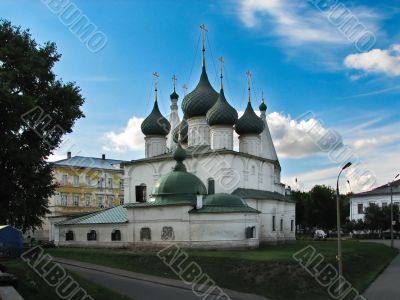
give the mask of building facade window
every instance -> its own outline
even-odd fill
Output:
[[[88,232],[87,235],[87,240],[90,241],[96,241],[97,239],[97,234],[95,230],[92,230]]]
[[[107,187],[109,188],[113,188],[113,178],[111,177],[112,178],[107,178]]]
[[[246,227],[246,238],[248,239],[255,238],[256,236],[256,227],[254,226],[250,226],[252,227]]]
[[[251,175],[255,175],[256,169],[254,165],[251,167]]]
[[[68,232],[67,230],[66,237],[66,241],[73,241],[74,239],[74,235],[73,231],[69,230]]]
[[[293,233],[294,229],[294,220],[291,220],[291,230]]]
[[[111,234],[111,240],[114,241],[121,241],[121,234],[120,230],[113,230],[113,232]]]
[[[174,240],[174,232],[172,227],[168,226],[164,226],[162,229],[161,238],[163,240]]]
[[[110,208],[113,207],[113,201],[114,197],[112,196],[108,196],[108,205]]]
[[[67,185],[68,183],[68,175],[64,174],[63,176],[62,174],[62,185]]]
[[[68,194],[66,193],[61,193],[61,206],[67,206],[68,204]]]
[[[103,188],[103,184],[104,178],[100,177],[99,178],[97,184],[98,188]]]
[[[283,219],[280,219],[280,231],[283,231]]]
[[[144,228],[141,228],[140,233],[140,240],[143,241],[147,240],[151,240],[151,232],[150,228],[146,227],[142,227]]]
[[[120,179],[120,190],[124,190],[124,179]]]
[[[364,208],[362,203],[361,203],[357,205],[358,214],[363,214],[364,212]]]
[[[382,207],[387,207],[387,202],[382,202]]]
[[[74,186],[79,186],[79,176],[74,176],[73,178],[73,182]]]
[[[85,206],[87,207],[91,207],[91,195],[85,195]]]
[[[119,200],[120,205],[123,205],[124,203],[124,198],[125,197],[121,196],[120,195]]]
[[[91,180],[90,176],[86,175],[88,176],[85,176],[85,181],[87,186],[91,186]]]
[[[276,218],[274,215],[272,218],[272,231],[275,231],[276,229],[276,224],[275,226],[276,221],[275,223],[276,219]]]
[[[141,184],[141,185],[135,187],[136,201],[139,202],[146,202],[147,196],[147,188],[145,184]]]
[[[214,194],[215,192],[215,180],[213,178],[209,178],[207,182],[208,182],[208,194]]]
[[[97,195],[97,200],[99,209],[100,208],[104,208],[104,196],[102,195]]]
[[[73,206],[75,207],[79,207],[79,202],[80,196],[76,194],[74,194],[73,197]]]

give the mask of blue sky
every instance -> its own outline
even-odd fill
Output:
[[[246,70],[253,72],[253,104],[258,107],[263,89],[268,106],[268,120],[282,166],[282,177],[285,183],[300,188],[306,189],[318,183],[333,185],[340,163],[331,152],[318,148],[318,142],[334,130],[360,167],[349,175],[350,186],[343,184],[344,189],[356,191],[370,187],[372,183],[383,184],[400,172],[400,111],[400,37],[398,31],[400,20],[400,1],[343,1],[324,12],[310,2],[287,0],[189,1],[95,1],[45,0],[41,1],[3,0],[0,4],[1,17],[30,30],[33,36],[39,43],[55,41],[62,56],[54,71],[65,81],[75,81],[81,88],[86,101],[83,108],[86,118],[77,122],[73,133],[67,137],[69,144],[74,143],[73,154],[99,156],[103,153],[112,158],[133,159],[143,156],[143,142],[139,127],[141,119],[149,113],[152,103],[152,72],[160,73],[160,107],[165,116],[169,114],[169,97],[172,87],[171,76],[177,74],[177,91],[183,98],[182,84],[186,83],[190,91],[197,82],[201,66],[199,25],[205,23],[209,29],[206,56],[209,77],[217,89],[217,58],[222,55],[225,60],[225,93],[230,103],[240,111],[244,110],[246,103]],[[81,15],[85,15],[107,38],[107,43],[101,51],[94,53],[59,19],[59,14],[48,7],[52,1],[75,5]],[[354,19],[367,37],[374,37],[374,42],[363,48],[357,47],[357,34],[343,24]],[[64,157],[67,150],[66,145],[54,153],[53,159]],[[305,113],[313,119],[301,121]],[[310,132],[310,127],[319,130]]]

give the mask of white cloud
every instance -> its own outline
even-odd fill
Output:
[[[344,64],[347,68],[357,70],[366,73],[377,73],[384,74],[390,76],[400,76],[400,44],[396,44],[387,49],[373,49],[368,52],[352,54],[347,56],[344,61]]]
[[[355,140],[351,143],[351,147],[354,149],[359,150],[357,149],[362,149],[364,150],[368,148],[368,149],[375,148],[394,141],[399,139],[399,135],[395,136],[389,135],[385,135],[387,136],[381,136],[369,138],[363,138]]]
[[[320,122],[313,118],[306,120],[298,120],[292,119],[289,115],[287,116],[274,112],[267,116],[268,125],[279,157],[282,158],[301,158],[317,154],[323,151],[318,146],[318,142],[327,134],[328,130],[322,126]]]
[[[350,44],[353,36],[354,32],[349,33],[350,16],[356,20],[367,30],[374,32],[378,31],[378,24],[380,16],[367,8],[360,6],[336,6],[330,11],[324,13],[307,1],[277,0],[238,0],[238,13],[241,20],[247,27],[253,28],[263,26],[266,30],[266,34],[273,34],[282,38],[283,42],[295,45],[309,43],[344,44]]]
[[[112,131],[104,134],[104,139],[106,143],[103,147],[104,150],[109,151],[121,152],[134,151],[144,151],[144,136],[141,130],[141,124],[144,119],[134,116],[129,119],[126,127],[122,129],[122,131],[118,133]]]

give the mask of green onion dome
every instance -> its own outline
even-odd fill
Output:
[[[206,116],[208,124],[211,126],[216,125],[233,125],[237,122],[238,118],[238,114],[236,110],[228,103],[224,95],[223,89],[221,89],[216,103],[211,107]]]
[[[178,143],[179,136],[179,132],[181,137],[181,142],[186,144],[187,142],[188,144],[188,124],[186,120],[186,119],[185,115],[182,120],[178,126],[173,130],[173,139],[175,143]]]
[[[195,89],[184,97],[182,104],[182,109],[186,115],[188,119],[193,117],[200,116],[205,116],[208,111],[216,102],[218,97],[218,93],[214,89],[210,83],[206,71],[205,66],[203,66],[201,75],[200,80]]]
[[[250,100],[248,103],[245,111],[241,118],[240,117],[236,123],[235,128],[236,133],[240,135],[247,134],[260,134],[264,129],[265,125],[262,119],[256,115],[253,109]]]
[[[178,99],[179,97],[179,96],[176,92],[174,88],[174,91],[171,93],[170,98],[171,99]]]
[[[168,120],[161,114],[159,109],[157,99],[154,103],[154,104],[152,112],[148,115],[142,123],[141,125],[141,129],[144,135],[147,136],[153,135],[162,136],[167,136],[170,131],[171,127],[171,126]]]
[[[238,196],[230,194],[224,193],[215,193],[217,194],[208,195],[204,200],[203,205],[205,206],[232,207],[245,207],[249,206],[244,202],[244,200]]]
[[[207,195],[207,190],[204,184],[198,177],[191,173],[187,172],[183,162],[186,157],[186,151],[181,146],[179,142],[177,148],[174,153],[174,158],[177,162],[172,172],[170,172],[162,176],[156,183],[152,195],[157,202],[162,202],[166,203],[171,202],[186,202],[188,201],[196,203],[197,195]]]
[[[263,100],[259,107],[260,112],[261,111],[265,111],[264,112],[267,110],[267,106],[264,101],[265,100]]]

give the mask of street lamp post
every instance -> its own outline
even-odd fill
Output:
[[[391,244],[391,248],[394,248],[393,230],[393,196],[393,192],[392,185],[395,180],[400,176],[400,174],[397,174],[393,180],[389,183],[390,191],[390,216],[391,214],[390,222],[390,226]]]
[[[339,296],[341,293],[341,289],[342,289],[340,281],[343,273],[342,266],[342,257],[341,236],[341,228],[340,207],[340,202],[339,183],[339,179],[341,174],[346,168],[350,167],[352,163],[351,162],[347,162],[342,168],[338,175],[337,179],[336,192],[336,196],[337,216],[337,226],[338,252],[337,257],[338,265],[338,269],[339,275],[338,273],[339,282],[338,280],[339,288]]]

